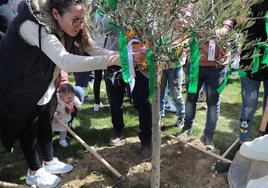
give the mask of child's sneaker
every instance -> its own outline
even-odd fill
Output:
[[[36,171],[35,175],[30,175],[30,171],[28,170],[26,179],[26,183],[31,186],[34,185],[39,188],[51,188],[55,187],[59,184],[60,180],[60,178],[55,175],[52,174],[48,172],[43,168],[40,168],[40,169]]]
[[[60,145],[65,148],[66,147],[68,147],[68,144],[66,140],[64,139],[65,140],[61,140],[59,141],[59,145]]]
[[[54,156],[53,160],[45,163],[46,162],[43,162],[43,166],[45,169],[47,171],[53,174],[60,174],[67,173],[71,171],[72,171],[73,167],[72,165],[64,163],[60,161],[55,157]]]

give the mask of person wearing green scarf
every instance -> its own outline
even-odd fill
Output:
[[[149,82],[147,78],[136,68],[135,86],[132,92],[132,97],[134,105],[138,112],[139,116],[139,126],[140,130],[139,137],[141,142],[141,146],[140,155],[146,158],[151,155],[152,125],[152,114],[151,105],[149,101]],[[129,84],[125,83],[123,77],[122,70],[120,66],[111,66],[105,71],[106,87],[108,95],[110,106],[110,110],[112,118],[112,122],[114,130],[114,135],[110,140],[110,144],[114,145],[118,144],[123,136],[123,131],[125,124],[124,125],[123,108],[124,96],[126,95],[126,91]],[[106,39],[105,48],[114,51],[119,51],[119,43],[120,27],[111,24],[110,20],[104,15],[96,15],[96,19],[101,26],[105,33],[107,33]]]
[[[217,63],[216,60],[222,59],[219,57],[227,57],[223,59],[227,62],[229,60],[228,56],[222,52],[220,47],[213,40],[200,43],[202,34],[197,32],[193,29],[191,34],[192,38],[189,42],[190,54],[189,60],[187,65],[186,78],[186,82],[187,92],[185,110],[185,121],[180,135],[179,136],[184,138],[191,134],[195,117],[196,111],[196,106],[198,99],[200,89],[204,83],[206,89],[207,117],[204,132],[201,141],[203,142],[207,149],[212,150],[214,149],[214,132],[220,112],[220,94],[216,91],[221,85],[225,79],[227,68],[224,66]],[[223,27],[215,30],[216,35],[220,37],[228,34],[233,25],[233,20],[227,20],[223,22]]]
[[[267,55],[268,51],[267,45],[268,25],[268,1],[266,0],[262,2],[252,6],[252,17],[257,17],[255,24],[248,28],[247,31],[249,35],[247,39],[248,41],[259,40],[258,46],[252,46],[252,48],[241,52],[240,69],[247,69],[247,75],[241,79],[242,105],[240,115],[240,142],[242,143],[249,140],[250,136],[250,132],[252,127],[254,115],[256,111],[258,103],[259,91],[261,83],[263,81],[264,91],[263,102],[262,106],[264,111],[266,104],[266,100],[268,96],[268,59]],[[254,56],[252,59],[242,59],[243,56],[248,53]],[[254,52],[259,52],[258,54],[254,54]]]

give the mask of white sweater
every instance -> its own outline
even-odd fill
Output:
[[[92,56],[84,56],[74,55],[67,52],[65,48],[61,42],[54,34],[50,34],[46,31],[45,27],[42,27],[41,32],[41,42],[42,46],[41,50],[56,64],[56,67],[53,74],[53,78],[45,93],[42,98],[38,101],[38,105],[43,105],[47,104],[50,100],[55,90],[54,82],[60,72],[60,68],[61,69],[67,72],[83,72],[92,70],[105,69],[107,68],[107,63],[110,55],[118,55],[118,52],[111,51],[98,47],[91,38],[90,41],[92,47],[86,52]],[[19,30],[21,37],[30,45],[39,47],[39,40],[38,31],[39,25],[34,22],[27,20],[21,26]]]

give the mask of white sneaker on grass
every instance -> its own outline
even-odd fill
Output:
[[[26,179],[26,183],[31,186],[34,185],[39,188],[51,188],[56,187],[59,183],[61,181],[59,177],[48,172],[43,168],[40,168],[40,169],[36,171],[35,175],[30,175],[30,171],[28,170]]]
[[[65,148],[66,147],[68,147],[68,144],[66,140],[64,139],[59,141],[59,145],[60,145]]]
[[[60,161],[55,157],[54,157],[52,161],[47,162],[43,162],[43,167],[44,167],[46,171],[50,172],[52,174],[60,174],[67,173],[73,170],[73,166],[69,164],[64,163]]]
[[[100,104],[94,104],[94,108],[93,106],[94,110],[95,111],[99,111],[99,109],[103,106],[101,102]]]

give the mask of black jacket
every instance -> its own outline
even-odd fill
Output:
[[[46,91],[52,79],[55,65],[41,50],[41,49],[35,46],[31,46],[22,39],[18,32],[20,25],[26,20],[30,20],[40,25],[41,28],[41,24],[32,13],[30,5],[23,0],[18,7],[18,15],[12,22],[9,27],[7,32],[0,41],[0,125],[1,139],[4,146],[7,150],[10,150],[15,142],[28,127],[30,122],[33,120],[37,104],[37,103]],[[40,46],[42,46],[40,41]]]
[[[8,0],[1,0],[0,3],[0,5],[3,5],[8,3],[10,1]]]
[[[255,23],[251,27],[247,29],[248,35],[248,39],[249,41],[259,39],[261,39],[261,41],[267,41],[267,36],[265,28],[265,19],[257,19]],[[247,77],[257,81],[268,80],[268,68],[264,65],[260,65],[258,72],[252,74],[251,71],[247,71]],[[268,12],[268,1],[264,0],[263,2],[253,5],[252,10],[252,17],[264,17],[266,13],[267,10]],[[240,65],[242,68],[246,66],[252,66],[252,59],[242,59],[240,63]],[[252,49],[244,51],[241,53],[241,57],[248,53],[253,54],[254,49],[253,45]],[[263,54],[264,50],[264,48],[262,48],[260,53]],[[260,56],[260,63],[262,58]]]

